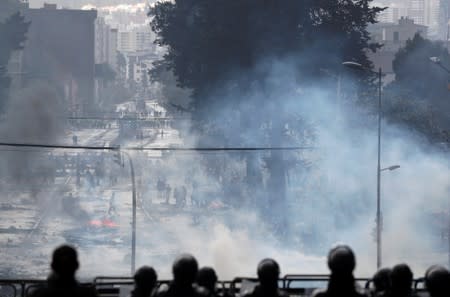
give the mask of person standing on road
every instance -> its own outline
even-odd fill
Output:
[[[165,200],[166,204],[169,204],[170,197],[172,189],[171,188],[169,184],[167,183],[165,186]]]

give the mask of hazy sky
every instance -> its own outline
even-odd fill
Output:
[[[98,6],[107,6],[119,4],[131,4],[151,2],[153,1],[141,0],[29,0],[30,7],[35,8],[43,7],[43,3],[49,3],[58,4],[58,6],[63,6],[69,8],[79,8],[84,5],[88,4],[92,4]]]
[[[132,4],[149,2],[153,2],[153,0],[29,0],[30,6],[34,8],[38,7],[42,7],[43,3],[55,3],[61,6],[72,8],[79,8],[84,5],[88,4],[92,4],[98,6],[107,6],[119,4]],[[373,2],[382,4],[387,5],[391,3],[395,3],[399,4],[400,3],[406,2],[409,0],[376,0]]]

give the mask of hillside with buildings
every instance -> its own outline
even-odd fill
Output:
[[[423,25],[428,27],[428,34],[430,38],[443,40],[447,37],[449,20],[449,0],[378,0],[373,3],[376,5],[387,7],[387,9],[379,15],[379,21],[385,23],[395,23],[402,17],[414,20],[414,23],[418,25]]]
[[[47,0],[28,0],[31,7],[42,7],[44,3],[49,3],[49,2],[57,4],[59,6],[70,8],[80,8],[85,5],[91,4],[97,6],[107,6],[123,4],[133,4],[153,2],[153,0],[53,0],[51,1]]]

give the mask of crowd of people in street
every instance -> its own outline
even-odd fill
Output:
[[[246,289],[242,285],[238,293],[221,289],[217,286],[218,278],[214,269],[210,267],[199,268],[197,260],[191,254],[183,254],[176,258],[172,267],[173,278],[169,283],[159,281],[156,270],[149,266],[144,266],[138,269],[134,276],[134,288],[131,293],[130,297],[232,297],[236,296],[245,297],[286,297],[291,295],[279,287],[280,281],[280,266],[274,259],[268,258],[261,260],[257,267],[257,279],[254,286]],[[421,290],[415,289],[413,285],[413,273],[407,264],[398,264],[391,268],[385,268],[378,270],[370,281],[373,285],[367,288],[360,287],[355,280],[354,271],[356,264],[356,258],[351,248],[345,245],[339,245],[330,250],[327,260],[330,273],[327,287],[316,289],[310,296],[315,297],[414,297],[418,296],[441,297],[450,297],[450,272],[443,266],[431,266],[426,272],[424,278],[425,287]],[[79,265],[76,248],[66,245],[54,249],[51,265],[52,270],[47,280],[47,284],[33,291],[30,297],[54,297],[59,296],[84,297],[95,297],[99,295],[94,287],[79,284],[75,276]]]

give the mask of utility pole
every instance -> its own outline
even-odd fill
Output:
[[[136,259],[136,213],[137,203],[136,194],[135,173],[134,168],[131,156],[127,152],[121,152],[119,147],[117,153],[114,157],[114,161],[121,166],[124,167],[124,164],[121,155],[121,153],[127,157],[129,161],[131,178],[132,188],[132,230],[131,251],[131,275],[134,275],[135,271]]]
[[[381,227],[381,210],[380,187],[381,170],[380,165],[381,143],[381,120],[382,108],[381,104],[382,86],[382,71],[379,67],[378,76],[378,136],[377,173],[377,208],[376,217],[377,239],[377,269],[381,268],[382,260],[381,262],[382,256],[382,248]]]

